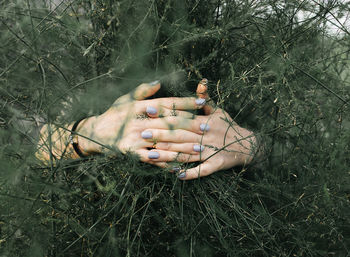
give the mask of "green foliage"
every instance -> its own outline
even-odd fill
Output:
[[[336,36],[326,30],[326,22],[329,17],[349,16],[349,3],[334,1],[297,1],[149,0],[9,1],[0,1],[0,105],[0,205],[0,256],[349,256],[350,243],[349,114],[349,31],[342,27],[343,33]],[[163,95],[187,96],[194,94],[197,82],[203,77],[209,78],[212,98],[241,125],[253,129],[260,136],[266,147],[266,160],[253,167],[235,168],[194,181],[181,182],[171,173],[141,162],[131,154],[112,159],[100,157],[84,162],[61,161],[57,166],[42,167],[34,158],[36,139],[33,120],[54,121],[64,125],[82,116],[102,113],[118,96],[129,91],[142,82],[162,79]],[[295,14],[301,10],[310,12],[311,17],[303,19]]]

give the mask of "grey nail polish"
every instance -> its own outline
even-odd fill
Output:
[[[157,159],[161,156],[160,155],[158,152],[154,151],[150,151],[148,154],[148,158],[151,159]]]
[[[147,113],[153,115],[157,113],[157,109],[151,106],[147,106],[146,111]]]
[[[204,148],[206,148],[202,145],[195,145],[194,144],[193,149],[195,152],[200,152],[204,151]]]
[[[150,139],[154,136],[153,135],[151,131],[143,131],[141,134],[142,138],[145,139]]]
[[[209,131],[210,129],[210,128],[209,124],[200,124],[200,130],[203,131]]]
[[[180,172],[181,168],[179,167],[173,167],[172,170],[174,172]]]
[[[204,105],[206,102],[207,101],[203,98],[199,98],[195,100],[195,103],[198,105]]]
[[[158,80],[154,81],[149,83],[150,86],[154,86],[160,83],[160,81]]]
[[[179,174],[178,177],[179,178],[185,178],[186,177],[186,173],[184,172],[183,172]]]

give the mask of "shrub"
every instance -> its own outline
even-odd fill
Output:
[[[56,1],[5,1],[1,1],[1,46],[0,51],[1,117],[0,236],[0,256],[349,256],[350,231],[349,216],[349,140],[349,30],[339,22],[342,16],[349,15],[349,4],[336,1],[232,1],[216,0],[106,1],[102,0]],[[198,80],[208,77],[211,97],[241,125],[255,130],[266,146],[265,161],[255,166],[229,169],[199,180],[182,182],[173,175],[147,164],[140,163],[135,155],[118,156],[114,159],[99,157],[84,162],[62,161],[57,165],[40,166],[34,157],[36,139],[34,119],[64,125],[83,115],[99,114],[118,97],[144,81],[162,80],[162,96],[193,96]],[[331,21],[342,30],[337,36],[327,28]]]

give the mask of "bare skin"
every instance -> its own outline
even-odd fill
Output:
[[[215,108],[205,103],[211,101],[207,92],[207,80],[203,80],[198,84],[197,91],[198,98],[163,98],[144,100],[156,93],[161,85],[157,82],[149,84],[142,84],[132,92],[117,99],[109,109],[101,115],[88,118],[80,122],[76,130],[78,134],[75,139],[82,153],[87,156],[98,153],[102,153],[113,156],[116,151],[137,153],[142,161],[162,167],[169,167],[168,162],[176,161],[181,163],[194,162],[201,162],[197,167],[185,170],[180,170],[179,179],[187,180],[209,175],[217,171],[230,168],[235,166],[248,164],[252,159],[254,150],[256,146],[256,140],[252,132],[237,125],[225,111],[219,108]],[[67,140],[70,134],[73,125],[69,124],[66,129],[53,126],[45,125],[41,131],[41,138],[36,156],[43,161],[55,160],[64,158],[75,159],[79,157]],[[185,110],[193,110],[203,108],[206,115],[195,116]]]
[[[239,126],[234,122],[227,112],[219,108],[215,108],[209,105],[204,105],[205,116],[196,116],[196,118],[190,121],[190,125],[187,130],[181,129],[173,131],[159,129],[147,130],[152,132],[153,136],[153,140],[157,140],[157,142],[168,142],[166,143],[157,143],[157,149],[178,152],[189,153],[191,149],[186,145],[201,144],[200,154],[192,158],[189,158],[187,162],[196,161],[202,162],[197,167],[185,170],[180,170],[178,177],[182,180],[188,180],[209,175],[217,171],[230,168],[236,166],[248,164],[252,161],[256,146],[256,139],[253,132]],[[205,98],[209,103],[210,99],[207,90],[206,82],[202,80],[198,85],[197,90],[197,95],[201,98]]]
[[[196,98],[191,97],[185,98],[162,98],[147,100],[144,99],[156,93],[160,88],[160,83],[155,82],[150,84],[142,84],[132,92],[117,99],[108,110],[101,115],[87,118],[80,122],[76,130],[78,135],[75,139],[82,153],[87,156],[92,154],[101,153],[112,155],[117,151],[125,153],[129,151],[138,153],[143,161],[164,167],[166,161],[170,161],[173,157],[172,153],[161,152],[156,164],[148,155],[148,148],[152,148],[153,142],[142,140],[141,136],[141,132],[147,128],[152,128],[165,129],[176,123],[175,128],[186,128],[189,118],[194,115],[182,110],[198,109],[204,106],[196,103]],[[46,125],[42,128],[38,145],[37,158],[43,161],[47,161],[61,159],[75,159],[80,158],[75,152],[72,146],[67,140],[71,132],[73,123],[63,128]],[[160,115],[169,117],[161,118],[156,118]],[[177,116],[171,116],[175,111]],[[148,118],[146,114],[153,118]],[[193,154],[199,154],[194,151]]]

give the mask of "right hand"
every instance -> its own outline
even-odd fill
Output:
[[[193,110],[203,108],[205,101],[193,97],[179,98],[161,98],[146,100],[144,99],[153,95],[160,89],[160,82],[155,82],[148,84],[144,83],[139,86],[132,92],[117,99],[107,111],[100,115],[88,118],[82,121],[76,130],[79,135],[79,146],[84,154],[103,153],[113,156],[113,150],[118,150],[124,153],[129,152],[134,152],[140,155],[141,161],[151,163],[162,167],[166,166],[166,162],[175,160],[178,153],[164,150],[154,151],[148,151],[156,142],[149,140],[143,140],[147,135],[141,133],[148,129],[187,129],[194,114],[183,110]],[[190,149],[187,154],[181,154],[181,160],[184,161],[195,158],[192,156],[198,156],[198,152],[193,151],[193,146],[187,146],[183,144],[179,144],[179,148],[186,147]]]

